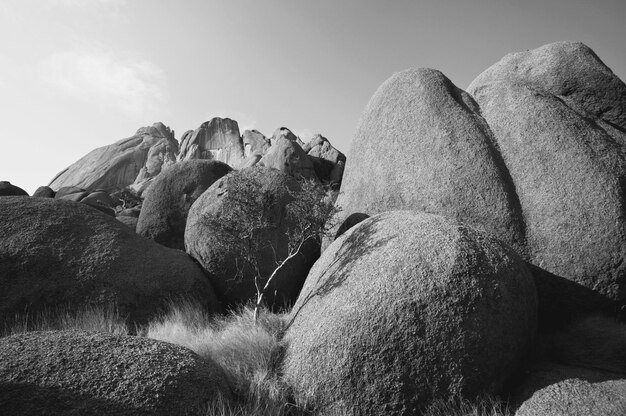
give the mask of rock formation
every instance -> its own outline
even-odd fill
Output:
[[[81,203],[45,198],[4,197],[0,199],[0,258],[2,262],[0,269],[0,321],[26,310],[32,316],[46,309],[53,309],[58,306],[82,307],[89,305],[117,306],[121,314],[135,321],[143,322],[161,311],[170,299],[188,297],[197,299],[210,310],[219,310],[220,306],[208,281],[199,268],[185,253],[164,247],[139,236],[119,222]]]
[[[255,275],[254,265],[258,267],[262,279],[267,279],[277,266],[277,262],[286,258],[289,240],[288,231],[294,226],[285,219],[287,215],[286,208],[292,198],[290,192],[299,190],[299,184],[294,178],[278,170],[261,167],[252,167],[229,174],[215,182],[195,201],[189,212],[184,237],[186,250],[206,271],[220,299],[226,307],[244,304],[256,298]],[[319,245],[311,244],[303,247],[300,254],[289,261],[267,291],[266,303],[275,309],[279,309],[286,305],[292,305],[298,294],[308,271],[319,255]],[[253,258],[253,265],[246,261],[246,257]]]
[[[524,221],[526,253],[531,262],[559,276],[565,277],[615,299],[626,300],[626,219],[624,215],[626,195],[623,184],[626,180],[626,85],[611,72],[588,47],[579,43],[562,42],[547,45],[534,50],[508,55],[476,78],[468,89],[480,105],[482,113],[492,130],[497,146],[514,184]]]
[[[185,133],[181,141],[180,152],[177,158],[178,161],[194,159],[211,159],[223,162],[233,166],[237,165],[244,157],[244,149],[237,122],[228,118],[223,119],[216,117],[204,123],[191,134]]]
[[[322,412],[344,409],[348,414],[371,415],[417,414],[419,409],[433,400],[459,396],[468,397],[499,392],[520,364],[534,337],[537,302],[532,276],[522,260],[508,247],[488,235],[440,216],[409,211],[395,211],[374,216],[351,228],[331,245],[314,265],[291,312],[291,323],[285,335],[287,350],[284,371],[286,379],[298,398],[312,400]]]
[[[141,181],[159,173],[161,166],[173,163],[178,150],[178,146],[172,131],[161,123],[156,123],[152,126],[140,128],[134,136],[94,150],[61,172],[48,185],[55,190],[65,186],[74,186],[83,188],[89,191],[101,189],[111,192],[133,184],[141,172]]]
[[[313,137],[309,142],[304,145],[303,149],[312,160],[314,169],[317,176],[322,182],[340,185],[345,167],[346,158],[344,154],[332,146],[326,138],[318,134]]]
[[[277,169],[293,177],[310,179],[317,178],[312,161],[298,143],[290,140],[283,136],[272,139],[272,145],[258,162],[257,165]]]
[[[146,193],[137,225],[137,233],[167,247],[184,250],[184,234],[188,212],[192,205],[205,190],[217,180],[232,170],[227,164],[213,160],[190,160],[180,162],[166,170],[156,179]]]
[[[17,415],[32,416],[44,414],[67,415],[164,415],[183,414],[223,398],[228,399],[232,396],[225,376],[220,368],[210,360],[204,359],[184,347],[140,337],[70,331],[51,331],[47,332],[33,332],[0,338],[0,413],[4,415]]]
[[[439,71],[427,69],[412,69],[395,74],[378,89],[366,107],[356,131],[348,157],[341,193],[337,201],[344,217],[358,211],[370,215],[396,209],[409,209],[439,214],[482,228],[514,247],[520,253],[524,252],[524,224],[512,181],[494,143],[493,136],[477,105],[469,95],[458,88]]]

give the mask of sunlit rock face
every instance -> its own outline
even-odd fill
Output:
[[[134,135],[110,145],[95,149],[61,172],[48,185],[54,190],[67,186],[75,186],[91,191],[97,189],[102,189],[110,192],[127,186],[139,181],[145,181],[157,175],[164,165],[174,163],[178,149],[178,144],[174,137],[174,132],[160,122],[148,127],[140,128]]]
[[[221,161],[233,166],[239,164],[244,158],[244,147],[237,122],[228,118],[223,119],[216,117],[204,123],[197,129],[191,133],[186,132],[181,140],[180,152],[178,156],[178,161],[196,159],[211,159]]]

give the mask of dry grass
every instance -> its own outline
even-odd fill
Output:
[[[20,314],[15,316],[11,319],[7,319],[0,328],[0,337],[23,333],[31,331],[66,330],[81,330],[95,332],[103,332],[124,335],[132,333],[131,329],[126,323],[125,318],[120,315],[115,307],[88,306],[75,310],[65,306],[52,308],[33,314]]]
[[[219,400],[193,412],[190,416],[313,416],[319,414],[305,404],[294,404],[290,397],[287,386],[281,381],[281,366],[284,349],[282,338],[286,324],[286,316],[262,310],[257,323],[253,319],[253,307],[245,307],[226,316],[211,317],[194,303],[184,302],[171,305],[170,311],[144,328],[130,328],[114,308],[87,307],[75,312],[60,308],[43,312],[34,316],[22,316],[5,323],[3,336],[38,330],[80,330],[144,336],[184,346],[194,351],[200,356],[216,362],[223,370],[236,396],[234,403]],[[487,399],[478,401],[455,400],[436,402],[424,411],[425,416],[508,416],[512,414],[505,404],[496,400]],[[324,416],[345,416],[351,412],[336,411]]]
[[[237,404],[219,403],[205,414],[235,415],[242,414],[275,415],[286,414],[289,409],[287,390],[280,380],[280,365],[282,361],[283,347],[281,341],[285,326],[285,317],[265,310],[261,312],[256,323],[253,317],[254,311],[252,307],[245,307],[224,317],[211,318],[193,303],[180,303],[172,306],[168,314],[150,324],[145,333],[147,337],[184,346],[192,350],[202,357],[212,360],[222,367],[238,399]]]

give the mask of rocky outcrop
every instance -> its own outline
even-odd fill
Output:
[[[303,178],[310,179],[317,178],[313,164],[311,160],[299,144],[280,135],[277,139],[272,139],[272,145],[258,162],[257,165],[279,170],[295,178]]]
[[[0,202],[0,320],[27,311],[32,316],[43,310],[64,306],[79,308],[89,305],[116,306],[122,315],[136,322],[143,322],[159,313],[170,299],[186,297],[196,298],[209,310],[215,311],[220,309],[211,286],[200,269],[185,253],[164,247],[139,236],[119,222],[81,203],[45,198],[4,197]]]
[[[317,176],[322,182],[340,185],[342,179],[345,166],[346,158],[344,154],[332,146],[326,138],[318,134],[311,139],[303,148],[303,149],[312,160],[314,169]]]
[[[256,298],[255,275],[256,265],[263,285],[281,260],[287,258],[290,231],[294,224],[287,220],[287,206],[292,200],[291,193],[300,189],[297,181],[290,176],[275,169],[254,167],[233,172],[215,182],[193,204],[188,215],[184,238],[186,250],[206,271],[220,300],[228,307],[243,304]],[[299,254],[286,263],[266,291],[266,304],[276,309],[293,304],[311,266],[319,256],[319,245],[313,242],[304,246]]]
[[[243,143],[244,149],[244,157],[248,158],[253,155],[263,155],[271,145],[270,140],[266,138],[263,134],[256,130],[245,130],[242,136]]]
[[[33,332],[0,338],[0,413],[7,415],[19,415],[30,416],[45,414],[66,415],[164,415],[183,414],[224,398],[229,400],[231,393],[223,371],[214,362],[202,358],[184,347],[140,337],[69,331],[52,331],[48,332]]]
[[[418,414],[419,409],[433,400],[460,396],[468,397],[499,392],[517,368],[533,339],[535,333],[537,300],[532,277],[524,262],[507,246],[486,234],[440,216],[409,211],[394,211],[370,217],[350,229],[332,244],[314,265],[291,312],[291,323],[285,335],[287,347],[284,369],[285,378],[298,399],[306,400],[324,413],[343,409],[347,414],[372,415]]]
[[[370,215],[395,209],[410,209],[443,215],[478,227],[491,233],[523,254],[525,250],[525,228],[514,185],[494,143],[494,138],[477,105],[469,95],[458,88],[439,71],[428,69],[411,69],[393,75],[376,92],[364,110],[349,152],[341,192],[337,201],[344,217],[358,211]]]
[[[220,161],[233,166],[237,165],[244,157],[244,149],[237,122],[228,118],[223,119],[216,117],[204,123],[191,134],[185,133],[181,141],[180,152],[177,158],[178,161],[197,159],[210,159]]]
[[[110,192],[123,188],[134,183],[141,173],[142,181],[157,174],[162,166],[172,163],[178,150],[178,145],[171,130],[160,123],[156,123],[152,126],[141,128],[131,137],[119,141],[111,145],[95,149],[61,172],[48,185],[55,190],[65,186],[74,186],[83,188],[89,191],[100,189]]]
[[[524,218],[526,252],[530,262],[556,275],[565,277],[613,299],[626,300],[626,219],[624,215],[626,196],[624,185],[626,178],[626,85],[613,74],[588,47],[579,43],[562,42],[548,45],[534,50],[508,55],[476,78],[468,89],[480,105],[513,182]]]
[[[213,160],[190,160],[180,162],[164,171],[154,182],[146,193],[137,224],[137,233],[167,247],[184,250],[184,234],[188,212],[192,205],[205,190],[217,180],[232,170],[227,164]]]
[[[20,188],[14,185],[7,181],[0,181],[0,197],[5,196],[29,196],[27,192]]]

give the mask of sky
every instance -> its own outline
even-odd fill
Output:
[[[286,126],[305,140],[318,132],[343,152],[347,153],[362,110],[379,85],[394,73],[414,66],[439,69],[463,90],[480,73],[508,53],[530,49],[556,41],[583,41],[622,79],[626,81],[626,0],[376,0],[0,0],[0,180],[7,180],[31,193],[91,150],[133,135],[138,128],[160,121],[174,129],[177,137],[215,116],[237,119],[241,130],[255,128],[269,137],[277,127]]]

